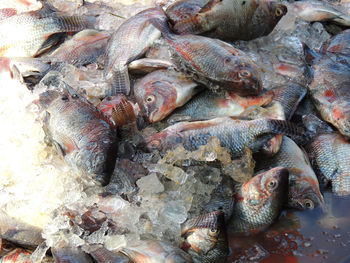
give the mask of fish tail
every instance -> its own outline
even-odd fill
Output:
[[[165,38],[169,40],[170,39],[171,41],[173,35],[169,28],[166,20],[156,19],[158,18],[152,18],[154,19],[150,19],[151,24],[159,30],[163,36]]]
[[[130,81],[128,72],[128,68],[125,66],[122,67],[113,69],[112,76],[112,84],[111,82],[112,87],[110,96],[113,96],[122,93],[126,95],[129,95],[130,89]]]
[[[58,32],[71,32],[80,31],[89,28],[94,28],[95,18],[96,17],[90,16],[55,16],[51,18],[53,19],[55,24],[58,28]]]
[[[201,25],[200,20],[198,15],[194,16],[176,23],[173,28],[176,33],[181,34],[198,34],[203,33],[201,29]]]
[[[293,138],[301,138],[305,135],[305,131],[303,128],[299,127],[298,127],[294,124],[288,121],[275,119],[269,119],[268,122],[269,129],[273,132],[277,134],[281,134],[292,137]]]

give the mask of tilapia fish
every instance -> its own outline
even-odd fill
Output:
[[[290,123],[282,120],[271,119],[243,120],[238,120],[227,117],[225,118],[218,118],[206,121],[190,122],[181,122],[171,126],[158,133],[146,138],[140,146],[144,146],[149,150],[153,150],[158,149],[163,151],[174,148],[179,144],[183,144],[186,149],[191,150],[197,149],[202,145],[206,145],[211,137],[217,137],[220,141],[222,146],[230,149],[232,157],[237,157],[242,155],[246,147],[250,148],[254,152],[258,152],[273,135],[278,133],[300,136],[303,134],[303,130],[296,127]]]
[[[104,113],[108,117],[110,121],[114,126],[119,127],[131,122],[135,121],[139,113],[139,108],[137,104],[136,105],[132,102],[127,100],[123,94],[119,94],[115,96],[109,96],[103,99],[96,107]]]
[[[319,177],[321,183],[326,183],[330,182],[332,186],[332,191],[340,195],[350,194],[350,143],[341,135],[337,133],[324,133],[315,137],[306,148],[312,164],[315,169],[316,173]]]
[[[125,247],[119,251],[128,257],[135,263],[161,263],[165,262],[184,263],[188,263],[193,262],[190,255],[185,252],[179,248],[164,242],[153,240],[143,240],[136,245]]]
[[[223,211],[214,211],[188,220],[181,226],[181,235],[186,237],[183,247],[192,257],[194,263],[225,263],[229,253],[228,242],[226,233],[226,229],[224,215]]]
[[[179,0],[172,4],[166,9],[166,13],[168,17],[173,24],[179,23],[184,20],[186,20],[194,16],[205,6],[208,1],[209,0]]]
[[[350,30],[346,30],[331,39],[323,49],[319,59],[315,59],[312,66],[314,73],[313,81],[309,86],[309,90],[313,101],[322,118],[337,128],[342,135],[350,137],[350,55],[349,51],[350,39]]]
[[[83,65],[92,63],[96,61],[98,57],[104,53],[110,34],[106,32],[101,32],[94,30],[83,30],[75,35],[69,40],[65,42],[58,48],[48,56],[56,61],[61,61],[69,63],[74,65],[78,67]]]
[[[269,0],[210,0],[197,11],[191,9],[193,5],[188,5],[189,9],[187,13],[185,10],[185,17],[179,21],[173,20],[174,25],[174,29],[177,33],[184,34],[205,34],[209,36],[230,41],[237,40],[249,40],[269,34],[278,22],[287,12],[287,7],[279,1]],[[171,14],[178,9],[173,6],[166,11],[170,18],[178,16]],[[190,3],[193,1],[186,1]],[[180,5],[184,6],[182,2]]]
[[[248,57],[244,52],[223,41],[206,37],[194,35],[175,35],[170,32],[166,24],[159,20],[152,19],[152,22],[162,33],[170,47],[170,51],[176,58],[179,68],[186,72],[191,72],[195,80],[215,90],[220,88],[228,91],[232,91],[239,95],[245,96],[248,95],[255,95],[259,94],[262,88],[262,84],[259,71],[256,65]]]
[[[288,206],[299,209],[312,209],[320,206],[324,207],[324,200],[319,188],[319,183],[316,176],[304,151],[292,140],[286,136],[283,136],[282,144],[278,153],[271,158],[263,158],[258,160],[256,167],[256,171],[277,167],[284,167],[288,169],[289,173],[289,189]]]
[[[172,70],[159,70],[151,73],[136,82],[134,86],[134,92],[136,100],[143,114],[147,119],[151,123],[160,121],[169,115],[172,111],[181,106],[191,99],[192,96],[198,91],[197,87],[198,85],[185,75],[179,72]]]
[[[252,106],[264,106],[270,103],[274,96],[274,92],[268,92],[264,93],[259,96],[250,96],[242,97],[237,95],[233,92],[226,94],[218,94],[208,91],[204,91],[196,96],[182,107],[176,110],[174,114],[185,116],[189,116],[188,120],[200,120],[213,119],[211,118],[230,116],[228,117],[238,116],[246,109]]]
[[[154,41],[160,37],[160,32],[150,23],[150,19],[158,19],[165,20],[166,16],[161,8],[150,8],[139,13],[125,21],[112,35],[107,45],[104,71],[105,77],[112,85],[111,95],[114,95],[118,93],[123,93],[128,95],[130,91],[130,81],[128,71],[127,64],[144,54]]]
[[[57,14],[42,15],[34,12],[29,12],[11,16],[11,17],[0,21],[0,56],[5,57],[32,57],[37,55],[41,52],[52,46],[56,42],[55,33],[80,31],[81,30],[92,27],[94,19],[92,17],[74,16],[68,16]]]
[[[59,79],[56,89],[50,89],[40,94],[38,102],[39,107],[47,112],[44,122],[44,129],[50,140],[54,145],[59,153],[62,154],[66,162],[72,167],[85,173],[97,175],[97,179],[109,172],[109,166],[113,158],[114,154],[112,154],[113,147],[116,137],[107,118],[104,114],[82,97],[69,86]]]
[[[246,232],[255,233],[264,229],[273,223],[277,218],[281,212],[284,204],[288,197],[288,179],[289,175],[288,170],[282,167],[277,167],[262,173],[258,174],[241,186],[238,192],[235,196],[235,204],[229,226],[228,227],[230,233],[241,233]]]
[[[93,263],[93,261],[88,254],[87,254],[80,249],[75,247],[62,247],[64,248],[56,247],[51,247],[51,251],[54,259],[56,263]]]

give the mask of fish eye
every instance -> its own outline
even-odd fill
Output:
[[[77,99],[78,97],[78,95],[77,94],[73,94],[72,97],[73,99]]]
[[[63,95],[61,99],[64,101],[68,100],[68,97],[65,95]]]
[[[148,145],[149,147],[155,149],[153,148],[158,148],[160,145],[160,141],[158,140],[155,140],[151,141]]]
[[[313,201],[309,200],[310,199],[305,199],[304,202],[304,207],[307,209],[313,209],[314,208],[314,204]]]
[[[239,72],[239,76],[242,77],[246,78],[251,76],[251,72],[247,70],[242,70]]]
[[[154,95],[150,95],[146,98],[146,102],[148,103],[152,103],[155,99],[155,96]]]
[[[267,188],[274,189],[275,189],[277,185],[278,184],[276,180],[270,180],[267,185],[269,187]]]
[[[279,8],[276,8],[275,13],[276,16],[278,17],[283,15],[284,13],[284,12],[281,7],[277,7]]]
[[[210,235],[214,235],[218,233],[218,229],[214,228],[211,228],[210,231]]]

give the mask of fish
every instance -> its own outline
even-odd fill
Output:
[[[0,237],[7,240],[20,245],[28,247],[36,247],[44,241],[42,237],[42,231],[39,227],[33,226],[22,221],[9,215],[4,211],[0,209]]]
[[[199,13],[201,9],[205,6],[208,1],[209,0],[179,0],[167,7],[166,12],[167,15],[172,24],[175,24],[180,23],[185,20],[189,19]]]
[[[86,29],[76,34],[69,40],[65,42],[61,45],[54,51],[47,56],[55,61],[66,62],[73,65],[77,66],[77,67],[96,62],[98,57],[103,54],[104,54],[108,39],[109,39],[110,35],[108,32],[102,32],[91,29]]]
[[[35,102],[44,113],[44,130],[52,144],[55,146],[57,152],[62,155],[67,163],[75,170],[88,174],[94,175],[97,180],[104,181],[109,173],[115,157],[113,153],[114,145],[116,141],[116,132],[113,130],[112,125],[104,114],[74,90],[62,80],[62,76],[51,71],[52,74],[47,74],[45,79],[40,82],[47,85],[50,88],[39,95],[39,99]]]
[[[179,34],[203,34],[211,37],[229,41],[242,40],[251,40],[258,37],[268,35],[279,21],[287,12],[287,7],[279,1],[267,0],[210,0],[198,11],[194,13],[188,12],[183,19],[176,21],[172,21],[174,24],[174,31]],[[173,12],[173,8],[166,13]]]
[[[43,15],[37,12],[29,12],[15,15],[0,21],[0,57],[33,57],[38,55],[58,41],[59,37],[54,33],[73,32],[93,27],[94,18],[90,16],[67,16],[54,13]],[[16,32],[16,34],[9,34],[9,32]]]
[[[112,252],[101,246],[89,252],[89,253],[97,263],[130,263],[132,262],[129,258],[122,254],[118,252]]]
[[[219,94],[212,92],[208,91],[204,91],[197,95],[182,107],[177,109],[174,114],[185,116],[189,116],[188,120],[203,120],[212,119],[212,118],[229,116],[230,117],[239,116],[243,111],[252,106],[264,106],[270,103],[274,97],[274,93],[272,91],[264,93],[258,96],[250,96],[242,97],[237,95],[233,92],[223,94]]]
[[[51,252],[56,263],[92,263],[94,262],[89,255],[84,252],[80,249],[76,247],[51,247]]]
[[[350,56],[348,52],[350,43],[350,30],[346,30],[330,39],[322,49],[321,53],[318,53],[316,58],[312,59],[311,60],[313,72],[313,79],[311,83],[308,87],[312,100],[323,120],[324,120],[332,124],[344,136],[350,137],[350,65]]]
[[[324,208],[324,200],[320,191],[318,179],[312,168],[309,160],[306,154],[293,140],[286,136],[283,135],[282,144],[279,151],[273,157],[257,159],[256,171],[259,171],[276,167],[284,167],[288,169],[289,173],[289,193],[287,206],[290,207],[302,210],[309,209],[313,209],[319,207]]]
[[[159,122],[168,116],[172,111],[188,102],[192,97],[192,96],[198,92],[198,84],[194,82],[188,77],[180,72],[172,70],[158,70],[146,75],[135,83],[134,88],[134,92],[136,100],[143,114],[149,123]]]
[[[273,223],[281,213],[284,204],[287,200],[288,196],[288,182],[289,174],[288,170],[282,167],[276,167],[263,173],[259,173],[241,186],[235,196],[235,203],[232,216],[229,222],[228,229],[229,233],[256,233],[265,229]]]
[[[118,93],[123,93],[127,96],[130,92],[130,82],[127,64],[143,55],[156,39],[160,38],[160,32],[151,24],[150,19],[155,18],[165,20],[166,18],[164,11],[160,8],[149,8],[126,20],[112,35],[107,44],[105,62],[104,73],[105,79],[111,82],[112,88],[109,95],[115,95]]]
[[[350,18],[347,14],[340,11],[335,6],[328,2],[310,1],[299,1],[293,3],[292,7],[297,17],[309,22],[331,22],[343,26],[350,27]]]
[[[96,107],[108,117],[110,121],[113,125],[113,127],[120,127],[126,124],[136,121],[136,116],[138,116],[140,111],[138,105],[130,101],[122,94],[119,94],[115,96],[109,96],[103,99]]]
[[[221,263],[226,262],[229,252],[224,215],[223,211],[213,211],[187,220],[181,227],[181,235],[185,237],[183,247],[192,257],[194,263]]]
[[[307,93],[307,88],[300,85],[296,83],[289,83],[291,84],[284,85],[281,87],[277,87],[272,89],[274,96],[273,100],[276,101],[280,102],[283,107],[285,115],[286,120],[290,120],[291,119],[299,104],[303,99]]]
[[[249,59],[247,54],[227,43],[220,40],[196,35],[176,35],[172,33],[164,22],[156,19],[152,19],[152,24],[158,28],[169,45],[170,51],[176,58],[178,68],[182,71],[191,73],[194,80],[206,86],[215,91],[222,90],[231,91],[241,96],[258,95],[262,88],[262,84],[259,70],[255,63]]]
[[[322,133],[314,137],[311,142],[307,145],[306,150],[310,158],[313,167],[322,185],[325,186],[330,183],[332,188],[332,191],[338,195],[346,195],[350,194],[350,144],[341,134],[332,132]]]
[[[28,250],[27,250],[20,248],[15,248],[15,249],[7,253],[1,257],[0,262],[3,263],[31,263],[33,262],[30,257],[32,253]]]
[[[140,146],[150,151],[155,150],[164,151],[175,148],[178,144],[182,144],[186,150],[196,150],[202,145],[206,145],[211,137],[216,137],[221,141],[221,146],[229,149],[232,157],[239,157],[243,155],[246,147],[250,148],[251,152],[258,152],[273,135],[281,133],[299,136],[303,135],[303,129],[296,127],[289,122],[281,120],[266,118],[254,120],[239,120],[228,117],[211,119],[207,121],[187,122],[180,122],[169,127],[158,133],[144,139]]]
[[[185,252],[179,248],[165,242],[154,240],[141,240],[139,243],[134,245],[125,247],[119,250],[125,255],[135,263],[161,263],[165,262],[184,263],[189,263],[193,262],[190,255]]]

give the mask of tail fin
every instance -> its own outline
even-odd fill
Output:
[[[123,66],[118,68],[114,68],[111,73],[112,77],[108,80],[111,81],[111,86],[112,86],[110,94],[107,95],[112,96],[122,93],[126,95],[129,95],[130,91],[130,81],[128,71],[128,69],[126,65]]]

